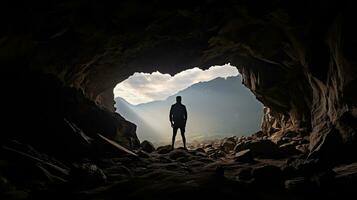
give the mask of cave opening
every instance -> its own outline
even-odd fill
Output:
[[[149,1],[65,1],[31,2],[10,2],[1,7],[2,30],[0,36],[0,60],[3,71],[3,88],[2,131],[0,135],[0,199],[168,199],[201,198],[208,199],[347,199],[357,195],[357,146],[357,87],[356,34],[355,21],[357,13],[352,1],[250,0],[237,0],[165,1],[161,0]],[[149,135],[141,125],[123,114],[124,105],[115,112],[113,87],[136,72],[174,75],[195,65],[203,69],[228,62],[237,67],[244,84],[264,106],[261,131],[245,137],[225,137],[192,149],[173,148],[169,145],[153,145],[143,139]],[[226,124],[227,113],[237,109],[210,113],[202,117],[195,117],[188,96],[182,95],[184,104],[188,107],[188,126],[197,118],[205,127],[219,122],[206,120],[207,116],[222,114]],[[223,88],[218,92],[227,92],[223,99],[204,99],[197,104],[212,111],[226,105],[229,99],[236,106],[242,104]],[[169,126],[168,111],[173,99],[157,117],[148,111],[149,118],[158,119],[154,124]],[[194,136],[193,128],[187,127],[187,136]],[[164,136],[170,137],[172,133],[169,129]],[[154,101],[165,101],[166,97],[159,98]],[[239,125],[240,120],[229,117]],[[208,107],[208,100],[216,102]],[[166,94],[174,97],[177,92]],[[152,104],[153,99],[149,102],[137,104]]]
[[[150,73],[136,72],[125,80],[117,84],[113,91],[116,111],[126,119],[131,122],[137,125],[136,133],[140,141],[148,140],[157,146],[162,146],[171,142],[172,132],[172,128],[169,122],[169,113],[171,105],[175,103],[176,96],[181,96],[183,103],[187,108],[188,116],[186,127],[186,136],[189,148],[196,148],[200,143],[234,136],[238,137],[251,135],[259,131],[261,127],[263,112],[263,105],[257,100],[252,92],[242,84],[242,78],[236,67],[229,63],[224,65],[217,65],[204,70],[196,67],[182,71],[174,75],[166,74],[157,71]],[[177,136],[176,141],[177,145],[182,145],[182,138]]]

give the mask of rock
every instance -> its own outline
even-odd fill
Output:
[[[139,157],[144,158],[149,158],[150,156],[146,151],[140,150],[138,151],[136,151],[136,153]]]
[[[182,163],[186,163],[191,160],[189,157],[183,156],[185,157],[180,157],[176,159],[176,161]]]
[[[302,138],[300,141],[299,139],[299,144],[309,144],[309,138],[307,137]]]
[[[156,149],[157,153],[162,154],[166,154],[170,152],[171,150],[172,152],[172,146],[171,145],[167,145],[165,146],[161,146]]]
[[[284,136],[286,137],[293,138],[298,136],[302,136],[301,135],[299,132],[293,131],[289,131],[285,132]]]
[[[206,150],[207,154],[210,155],[218,151],[218,150],[212,147],[211,147],[207,149]]]
[[[237,177],[235,177],[239,180],[243,180],[246,181],[252,179],[253,175],[252,177],[252,168],[245,168],[241,169],[237,175]]]
[[[174,159],[175,160],[182,157],[188,157],[190,156],[187,151],[187,150],[180,149],[176,149],[168,153],[170,159]]]
[[[195,150],[195,151],[203,153],[207,153],[206,152],[203,148],[198,148],[196,149]]]
[[[244,139],[244,136],[240,136],[242,137],[237,137],[236,140],[236,144],[237,144],[241,143]]]
[[[252,156],[255,157],[268,158],[275,157],[279,156],[279,149],[277,145],[271,141],[270,140],[266,140],[262,139],[264,140],[249,141],[243,142],[237,145],[234,150],[237,152],[247,149],[250,149],[251,151]]]
[[[190,150],[189,153],[195,156],[206,157],[207,155],[205,151],[201,148],[199,148],[195,150]]]
[[[278,148],[276,144],[269,140],[260,140],[256,141],[252,141],[254,142],[250,143],[249,148],[252,152],[253,156],[265,157],[269,157],[274,156],[278,154]]]
[[[291,142],[291,138],[283,137],[282,138],[278,140],[275,142],[278,146]]]
[[[95,164],[87,163],[84,163],[80,164],[75,164],[73,169],[72,169],[70,173],[71,181],[74,182],[78,183],[78,185],[83,185],[81,186],[88,187],[97,186],[102,184],[106,182],[107,178],[102,169],[98,168]]]
[[[133,172],[127,167],[123,165],[117,164],[109,168],[105,169],[105,173],[109,175],[107,176],[114,174],[118,174],[126,176],[132,176]]]
[[[144,140],[140,145],[142,150],[146,151],[146,152],[150,153],[154,151],[155,151],[155,149],[154,145],[150,142],[146,140]]]
[[[232,136],[232,137],[225,138],[225,142],[228,141],[235,143],[236,143],[236,136]]]
[[[294,167],[287,165],[285,165],[281,167],[282,173],[283,171],[283,177],[284,175],[285,179],[292,179],[298,176],[301,176]]]
[[[236,153],[234,159],[236,160],[234,161],[241,162],[249,162],[253,161],[253,156],[252,158],[251,150],[247,149],[248,150],[239,151],[241,152]]]
[[[10,190],[11,188],[9,181],[4,177],[0,175],[0,192],[4,192]]]
[[[157,158],[156,161],[160,163],[170,163],[173,161],[171,159],[161,156]]]
[[[220,150],[217,150],[215,151],[211,154],[209,154],[209,157],[216,159],[221,158],[226,156],[226,153],[224,151]]]
[[[323,165],[323,164],[320,160],[316,159],[293,159],[288,161],[286,165],[292,167],[295,171],[294,173],[299,176],[310,176],[314,174],[318,173],[327,169],[327,166]]]
[[[342,165],[336,166],[338,167],[333,168],[333,170],[336,174],[336,177],[339,178],[346,178],[346,181],[349,178],[353,178],[357,179],[357,162],[354,162],[354,163]]]
[[[24,200],[31,199],[32,195],[31,197],[30,191],[24,190],[19,190],[15,189],[17,190],[11,190],[7,192],[0,196],[3,197],[4,199],[17,200]]]
[[[313,185],[310,180],[304,177],[295,177],[297,178],[286,180],[284,183],[285,188],[288,190],[296,192],[306,191],[311,190],[313,189]]]
[[[264,136],[266,136],[264,132],[260,130],[260,131],[255,132],[257,133],[252,134],[252,137],[255,138],[260,138]]]
[[[254,168],[252,172],[252,175],[254,178],[255,183],[260,184],[266,185],[267,187],[276,186],[281,184],[282,186],[283,180],[283,174],[279,167],[271,165],[265,165],[265,166]]]
[[[227,152],[228,152],[234,149],[236,144],[235,141],[230,140],[226,139],[222,144],[221,146],[224,151]]]
[[[234,151],[237,152],[248,149],[251,142],[252,141],[247,141],[243,140],[243,141],[239,143],[234,147]]]
[[[300,144],[302,145],[297,145],[295,148],[302,153],[308,153],[309,151],[309,144]]]
[[[287,156],[291,156],[299,154],[301,154],[301,151],[297,150],[296,147],[296,142],[292,141],[293,142],[286,143],[282,145],[279,146],[279,150],[281,154],[282,155]]]
[[[303,134],[297,130],[296,131],[290,130],[282,130],[275,132],[270,138],[273,142],[279,144],[277,145],[281,145],[285,143],[286,142],[284,141],[289,142],[295,138],[301,138],[301,137]]]
[[[191,167],[200,167],[205,165],[205,163],[200,161],[195,160],[191,160],[185,163],[185,164]]]
[[[357,181],[357,162],[353,162],[355,163],[347,164],[343,164],[333,168],[333,170],[336,174],[335,179],[336,186],[340,187],[338,188],[343,188],[347,189],[354,190],[356,189]]]
[[[315,174],[311,177],[311,181],[317,185],[318,187],[323,188],[329,188],[327,187],[332,186],[332,184],[336,175],[336,174],[332,169],[328,169],[326,170]]]

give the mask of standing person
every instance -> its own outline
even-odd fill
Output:
[[[177,96],[176,99],[176,103],[171,106],[169,117],[170,122],[173,129],[172,145],[172,149],[174,149],[174,145],[175,139],[177,132],[178,129],[180,129],[181,134],[185,150],[186,148],[185,128],[187,120],[187,111],[185,105],[184,106],[181,102],[182,100],[181,96]]]

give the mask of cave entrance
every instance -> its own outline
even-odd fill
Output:
[[[140,140],[148,140],[157,145],[169,144],[172,136],[172,129],[169,122],[169,112],[171,105],[175,103],[176,96],[182,96],[182,103],[186,106],[188,113],[188,119],[186,127],[186,137],[189,143],[215,139],[230,136],[237,136],[250,135],[260,129],[261,122],[263,114],[263,106],[255,97],[248,88],[242,84],[241,76],[236,67],[229,64],[219,66],[213,66],[206,70],[195,68],[189,69],[176,74],[173,76],[169,74],[163,74],[158,71],[150,73],[137,72],[122,82],[118,83],[114,90],[116,112],[120,113],[123,117],[137,125],[137,134]],[[177,143],[182,142],[178,132]]]

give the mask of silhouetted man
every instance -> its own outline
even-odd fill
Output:
[[[187,118],[187,111],[185,105],[184,106],[181,102],[182,99],[181,96],[177,96],[176,99],[176,104],[173,104],[171,107],[169,117],[171,125],[171,126],[173,129],[172,145],[172,149],[174,149],[174,145],[175,139],[177,132],[178,129],[180,129],[181,134],[185,150],[186,148],[186,139],[184,133],[185,135],[185,129]]]

